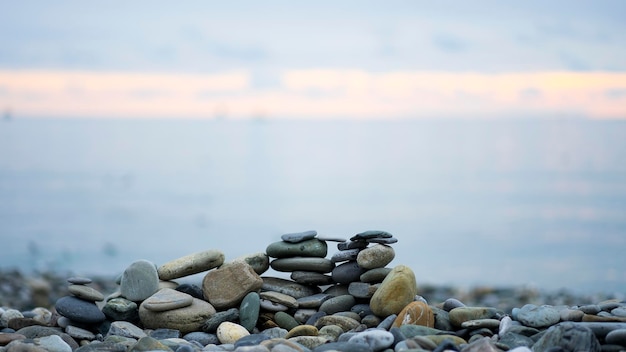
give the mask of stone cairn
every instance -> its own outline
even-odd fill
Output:
[[[348,240],[318,236],[315,230],[282,235],[281,241],[269,244],[265,252],[252,254],[226,262],[223,252],[212,250],[195,253],[158,266],[146,260],[137,260],[127,267],[119,279],[119,290],[107,297],[90,286],[91,279],[76,277],[68,279],[70,295],[58,299],[53,310],[38,308],[24,313],[5,307],[0,309],[0,352],[167,351],[185,352],[202,351],[274,352],[369,351],[507,351],[524,352],[537,351],[626,351],[626,302],[614,300],[576,307],[527,304],[507,314],[492,307],[471,307],[452,297],[438,304],[429,304],[418,293],[415,275],[409,267],[403,265],[387,268],[396,255],[391,245],[398,240],[385,231],[368,231],[355,235]],[[174,280],[205,272],[201,285],[179,284]],[[328,242],[336,242],[338,251],[328,259]],[[289,277],[263,276],[270,268]]]

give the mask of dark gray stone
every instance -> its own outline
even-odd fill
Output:
[[[58,313],[76,322],[88,324],[95,324],[100,323],[106,319],[105,315],[98,308],[94,302],[84,300],[71,296],[65,296],[56,301],[55,308]]]
[[[81,277],[75,276],[67,279],[67,282],[71,284],[82,285],[87,285],[92,283],[92,279],[84,277]]]
[[[599,352],[601,351],[600,343],[594,334],[589,328],[570,322],[566,322],[550,327],[546,332],[533,346],[533,352],[547,352],[550,348],[559,347],[566,351],[576,351]]]
[[[307,325],[315,325],[315,322],[320,318],[327,315],[325,312],[319,312],[319,311],[310,317],[309,317],[305,323]]]
[[[525,304],[518,312],[516,318],[524,325],[537,328],[543,328],[551,326],[559,322],[560,320],[560,314],[558,310],[551,306],[546,305],[538,306],[531,304]]]
[[[372,311],[370,306],[366,303],[359,303],[361,304],[356,304],[351,307],[350,310],[351,311],[360,315],[362,318],[368,315],[370,315],[374,314]]]
[[[466,305],[457,299],[453,298],[449,298],[445,300],[442,309],[448,312],[455,308],[462,307],[466,307]]]
[[[348,284],[355,281],[359,281],[359,277],[363,274],[365,270],[358,266],[357,261],[351,261],[340,264],[332,270],[332,277],[335,282],[342,284]]]
[[[374,238],[365,240],[369,243],[380,244],[393,244],[398,242],[398,239],[393,237],[389,238]]]
[[[368,270],[362,274],[359,278],[360,281],[366,283],[381,283],[385,278],[392,270],[391,268],[377,268],[369,270]]]
[[[203,325],[201,329],[205,332],[210,333],[216,332],[220,324],[224,322],[236,322],[239,318],[239,310],[236,308],[232,308],[224,311],[217,312],[208,318]]]
[[[506,345],[510,348],[521,347],[531,347],[535,342],[529,337],[511,332],[507,332],[499,338],[498,342],[502,343]]]
[[[270,264],[271,268],[277,271],[283,272],[304,271],[309,271],[323,273],[328,273],[332,271],[335,265],[328,259],[319,257],[290,257],[288,258],[282,258],[273,260]]]
[[[154,330],[149,333],[149,336],[159,340],[173,338],[179,338],[180,336],[180,331],[175,329],[160,328]]]
[[[310,296],[302,297],[297,299],[298,307],[301,308],[317,308],[325,301],[331,298],[332,296],[328,294],[323,293],[319,293]]]
[[[317,235],[317,231],[313,230],[308,230],[310,231],[305,231],[301,232],[284,234],[281,236],[281,240],[286,242],[293,243],[297,243],[311,239],[315,238]]]
[[[358,240],[356,241],[349,241],[338,243],[337,246],[338,250],[343,251],[355,249],[362,249],[367,247],[368,243],[364,240]]]
[[[274,314],[274,319],[278,326],[289,331],[290,330],[299,325],[300,325],[296,319],[292,316],[284,312],[278,312]]]
[[[605,342],[609,344],[615,344],[623,346],[626,346],[626,329],[617,329],[608,333],[605,338]]]
[[[377,238],[389,238],[393,237],[391,234],[385,231],[375,230],[368,230],[370,231],[361,232],[350,238],[351,241],[361,240],[365,240]]]
[[[339,251],[332,255],[330,259],[333,263],[343,262],[346,261],[356,261],[356,259],[361,249],[357,248],[355,249],[351,249],[347,250]]]
[[[194,284],[184,283],[175,288],[177,289],[176,290],[190,295],[195,298],[204,300],[202,289],[200,286]]]
[[[259,316],[260,310],[260,295],[256,292],[250,292],[245,296],[240,305],[239,312],[240,320],[240,324],[250,332],[253,330],[256,325]]]
[[[267,246],[266,251],[267,255],[274,258],[286,258],[299,256],[300,257],[325,257],[327,254],[327,243],[313,238],[297,243],[291,243],[283,241],[274,242]]]
[[[350,283],[348,287],[348,293],[357,298],[366,298],[368,299],[372,297],[376,291],[379,285],[374,285],[364,282],[356,281]]]
[[[310,285],[315,285],[322,286],[329,285],[334,283],[332,277],[321,273],[306,271],[294,271],[290,276],[292,280],[301,284]]]
[[[351,295],[342,295],[340,296],[334,297],[327,300],[320,306],[319,311],[322,311],[328,314],[333,314],[339,312],[349,311],[355,303],[355,298]]]
[[[209,344],[219,344],[219,339],[218,339],[216,334],[211,334],[203,332],[192,332],[183,336],[183,340],[184,339],[188,341],[193,341],[197,342],[203,346],[205,346]]]

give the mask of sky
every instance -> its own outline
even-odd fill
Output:
[[[176,4],[162,1],[23,1],[4,1],[0,6],[0,111],[13,116],[97,118],[305,118],[312,119],[352,118],[363,119],[456,117],[467,118],[503,118],[512,117],[626,119],[626,1],[485,1],[340,1],[295,2],[291,1],[188,1]]]

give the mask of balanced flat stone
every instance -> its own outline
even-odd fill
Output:
[[[208,250],[199,252],[182,257],[161,265],[158,269],[158,275],[161,280],[171,280],[203,272],[218,267],[224,263],[224,255],[221,251],[215,250]]]
[[[376,269],[371,269],[362,274],[359,278],[360,282],[375,283],[379,283],[383,281],[387,275],[391,272],[392,268],[374,268]]]
[[[89,301],[104,301],[104,295],[97,290],[91,287],[80,284],[74,284],[68,286],[68,291],[73,295],[79,298]]]
[[[294,233],[283,234],[281,237],[282,241],[292,243],[298,243],[307,240],[315,238],[317,235],[317,231],[313,230],[309,230],[309,231]]]
[[[328,248],[326,242],[314,238],[296,243],[291,243],[282,241],[274,242],[267,246],[266,251],[267,255],[274,258],[304,257],[320,257],[322,258],[326,256]]]
[[[296,282],[307,285],[316,285],[321,286],[330,285],[334,283],[332,277],[321,273],[306,271],[294,271],[289,277]]]
[[[263,282],[262,286],[262,290],[269,291],[274,291],[283,293],[288,295],[297,299],[304,297],[311,296],[320,293],[320,288],[315,286],[303,285],[286,279],[273,277],[262,277]]]
[[[351,241],[362,240],[367,240],[377,238],[389,238],[393,237],[391,234],[385,231],[375,230],[371,230],[369,231],[361,232],[350,238]]]
[[[279,292],[273,291],[264,291],[259,294],[260,298],[271,301],[276,303],[281,304],[289,308],[298,308],[297,300],[293,297]]]
[[[159,290],[159,279],[155,265],[147,260],[139,260],[134,262],[128,267],[125,270],[122,275],[120,285],[120,291],[122,296],[132,301],[141,302]]]
[[[364,273],[364,269],[360,267],[356,261],[349,261],[341,264],[335,267],[332,271],[332,276],[333,280],[337,283],[344,284],[348,284],[351,282],[358,281],[360,276]]]
[[[251,266],[243,262],[238,262],[234,263],[230,263],[219,268],[208,272],[203,279],[203,292],[205,299],[218,309],[231,308],[237,306],[248,293],[259,290],[263,286],[263,281],[257,273],[253,270]]]
[[[276,259],[271,262],[270,265],[274,270],[283,272],[304,271],[308,271],[324,273],[328,273],[332,271],[335,265],[328,259],[315,257],[293,257],[291,258],[286,258]]]
[[[192,304],[193,298],[191,295],[175,290],[168,288],[163,288],[148,298],[142,303],[146,309],[156,312],[164,311],[186,307]]]
[[[105,315],[98,308],[94,302],[88,301],[72,296],[65,296],[56,301],[55,308],[58,313],[69,319],[79,323],[92,324],[100,323],[106,319]]]

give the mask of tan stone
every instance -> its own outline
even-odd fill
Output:
[[[218,326],[216,334],[219,340],[223,344],[232,344],[241,338],[250,335],[247,329],[240,325],[235,323],[229,322],[223,322]]]
[[[224,255],[221,251],[215,250],[207,250],[205,251],[191,254],[174,260],[164,264],[158,268],[158,273],[159,279],[166,281],[183,277],[216,268],[224,263]]]
[[[359,252],[356,260],[359,266],[364,269],[369,269],[380,268],[384,267],[388,264],[393,260],[395,256],[395,252],[393,248],[389,246],[382,244],[378,244],[364,249]]]
[[[431,308],[424,302],[420,301],[414,301],[405,306],[394,321],[391,327],[397,327],[408,324],[419,325],[434,328],[435,321],[433,312]]]
[[[398,265],[392,269],[383,281],[372,297],[370,302],[370,306],[375,315],[382,317],[386,317],[392,314],[397,314],[408,304],[413,301],[417,291],[416,279],[413,271],[408,266],[402,265]]]
[[[221,310],[229,308],[236,307],[248,293],[260,290],[263,284],[263,280],[253,269],[250,265],[244,262],[235,262],[224,265],[217,269],[209,271],[205,276],[203,280],[203,290],[204,298],[216,308]]]
[[[194,331],[200,331],[204,322],[216,312],[215,308],[209,303],[199,299],[193,298],[192,304],[186,307],[166,311],[156,312],[147,309],[142,302],[139,308],[139,316],[144,327],[149,329],[166,328],[180,330],[182,335]]]
[[[315,326],[309,325],[299,325],[290,330],[285,337],[287,339],[298,336],[318,336],[319,332],[319,331]]]

